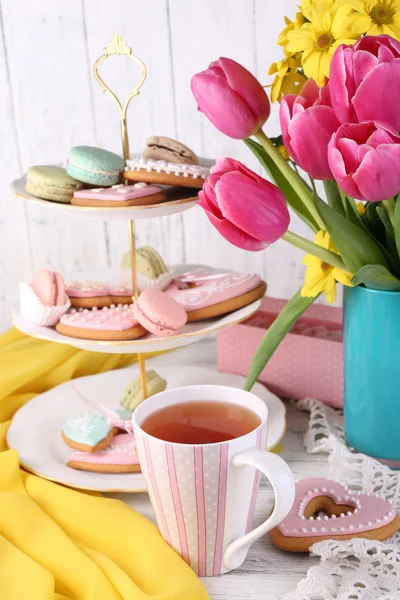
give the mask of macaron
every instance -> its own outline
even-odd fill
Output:
[[[124,160],[116,154],[103,149],[87,146],[76,146],[71,149],[67,167],[67,173],[72,177],[80,181],[88,184],[106,187],[119,183],[120,179],[120,174],[124,166]]]
[[[185,310],[172,297],[161,291],[156,289],[145,289],[140,295],[138,299],[133,306],[133,313],[135,317],[143,327],[153,334],[161,337],[165,337],[176,334],[179,330],[187,321],[187,315]]]
[[[149,246],[143,246],[136,250],[136,271],[150,278],[155,279],[161,275],[168,272],[168,268],[166,266],[164,261],[158,252],[153,248]],[[130,254],[128,251],[124,256],[121,262],[121,267],[130,268]]]
[[[147,159],[162,160],[169,162],[184,164],[198,164],[198,159],[195,153],[190,148],[179,142],[170,138],[162,136],[152,136],[147,139],[145,148],[142,156]]]
[[[52,166],[33,166],[28,169],[27,174],[27,179],[25,187],[25,191],[30,194],[39,198],[64,203],[69,203],[75,191],[82,189],[82,183],[78,181],[68,174],[66,170],[60,167]]]
[[[136,408],[144,399],[140,374],[125,389],[120,399],[120,405],[125,409],[132,411],[136,409]],[[160,377],[155,370],[149,370],[145,372],[146,380],[147,398],[165,390],[167,385],[167,381]]]
[[[40,269],[35,273],[30,286],[44,306],[62,306],[66,304],[67,298],[65,291],[65,286],[63,278],[60,273],[51,271],[44,269]]]

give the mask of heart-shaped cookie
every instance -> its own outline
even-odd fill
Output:
[[[376,540],[383,540],[392,536],[400,526],[400,519],[389,502],[372,494],[366,494],[350,491],[346,486],[328,479],[318,478],[311,478],[297,482],[295,499],[292,509],[280,525],[271,530],[269,534],[273,543],[279,548],[286,551],[301,552],[307,552],[313,544],[324,539],[348,539],[358,537]]]

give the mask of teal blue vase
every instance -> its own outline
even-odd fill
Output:
[[[346,443],[357,451],[376,458],[394,468],[400,468],[400,292],[380,291],[357,286],[353,288],[346,287],[344,294],[344,419]]]

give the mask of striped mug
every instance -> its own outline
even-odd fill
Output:
[[[223,574],[242,565],[251,544],[281,522],[292,507],[295,491],[293,476],[287,464],[279,456],[265,451],[268,425],[268,408],[255,394],[231,387],[211,385],[195,385],[167,390],[149,398],[137,407],[133,414],[133,428],[141,467],[162,536],[199,576],[213,576]],[[141,427],[145,419],[156,411],[176,403],[192,402],[207,401],[230,403],[252,410],[260,419],[260,425],[248,434],[225,442],[193,445],[167,442],[147,434]],[[274,511],[263,524],[252,530],[251,526],[261,474],[265,475],[271,483],[275,494]]]

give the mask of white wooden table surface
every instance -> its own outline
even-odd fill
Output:
[[[294,590],[298,581],[303,578],[307,570],[319,560],[309,556],[281,552],[273,546],[268,537],[264,536],[251,547],[246,561],[240,569],[218,577],[203,578],[203,582],[212,600],[278,600],[287,592]],[[302,444],[303,434],[307,427],[308,413],[298,411],[287,404],[287,431],[283,440],[284,449],[281,455],[289,464],[296,480],[312,476],[326,476],[327,462],[325,455],[307,455]],[[148,360],[152,367],[172,365],[181,365],[183,370],[188,365],[216,368],[216,340],[211,337],[185,348]],[[253,525],[254,527],[260,524],[270,512],[273,502],[272,488],[264,479],[260,488]],[[155,522],[155,517],[147,494],[113,494],[112,496],[125,501],[136,510]]]

